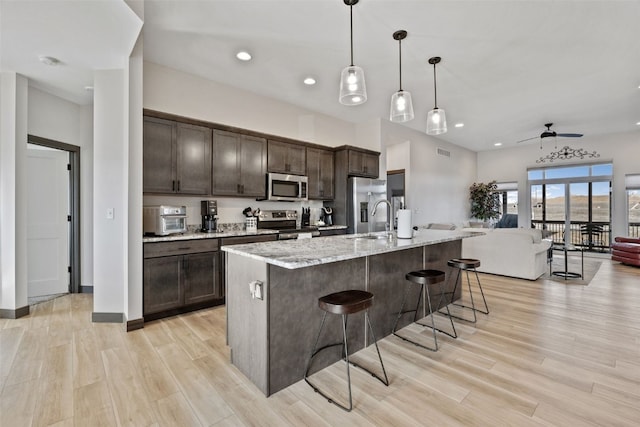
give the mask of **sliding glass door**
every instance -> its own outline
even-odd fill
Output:
[[[578,246],[590,251],[608,251],[610,244],[611,206],[611,177],[612,169],[610,165],[592,165],[562,168],[548,168],[529,171],[531,195],[532,226],[544,230],[545,237],[552,238],[554,242]]]

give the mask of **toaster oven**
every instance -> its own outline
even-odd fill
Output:
[[[186,206],[173,206],[161,205],[159,206],[147,206],[143,207],[143,230],[145,235],[149,235],[164,236],[177,233],[183,233],[187,231],[187,223]]]

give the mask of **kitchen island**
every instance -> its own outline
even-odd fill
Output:
[[[374,294],[374,305],[369,311],[377,340],[389,335],[399,309],[406,284],[405,274],[410,271],[429,268],[445,271],[449,279],[448,259],[461,257],[461,239],[476,235],[468,232],[436,230],[419,230],[412,239],[390,239],[383,233],[337,236],[230,246],[221,248],[226,252],[227,337],[231,352],[231,362],[237,367],[267,396],[301,380],[323,313],[318,307],[318,298],[329,293],[350,289],[366,290]],[[349,352],[354,353],[373,342],[365,331],[364,317],[355,315],[349,318]],[[341,341],[340,316],[329,316],[321,342]],[[336,352],[314,363],[318,370],[340,360],[340,352]],[[411,322],[410,316],[405,316],[398,327],[403,327]],[[453,282],[446,285],[452,290]]]

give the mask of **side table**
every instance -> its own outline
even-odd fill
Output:
[[[584,278],[584,252],[582,248],[577,246],[561,244],[554,244],[552,247],[553,250],[560,251],[564,252],[564,271],[553,271],[552,274],[556,276],[562,277],[566,280],[570,278]],[[572,272],[568,271],[568,252],[580,252],[581,258],[581,273]]]

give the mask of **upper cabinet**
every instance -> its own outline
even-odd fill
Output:
[[[334,151],[307,147],[306,151],[307,161],[308,189],[308,195],[309,199],[330,200],[334,199]]]
[[[306,156],[306,148],[302,145],[288,143],[272,140],[268,140],[268,172],[272,172],[299,175],[306,175],[307,171]]]
[[[213,130],[213,174],[212,179],[213,183],[212,194],[220,196],[231,196],[264,197],[266,189],[267,151],[266,139],[227,131]]]
[[[147,193],[208,195],[211,191],[211,129],[204,127],[180,123],[168,120],[151,117],[144,117],[143,140],[143,191]]]
[[[351,149],[348,149],[348,175],[373,178],[378,178],[379,174],[379,153],[377,154]]]

